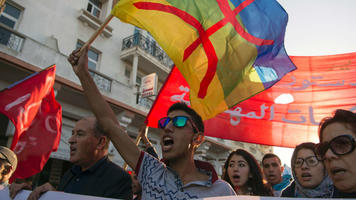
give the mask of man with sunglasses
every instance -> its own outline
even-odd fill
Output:
[[[320,144],[318,144],[316,150],[319,160],[323,160],[328,173],[332,180],[336,189],[333,197],[340,198],[352,198],[356,197],[356,153],[355,149],[356,145],[355,143],[356,133],[356,114],[346,110],[338,109],[334,114],[334,116],[323,119],[319,127],[319,134]]]
[[[6,147],[2,146],[0,146],[0,190],[1,190],[6,186],[8,185],[8,181],[13,173],[16,169],[17,165],[17,157],[15,153],[13,151]]]
[[[161,144],[163,160],[162,162],[142,151],[138,148],[120,125],[114,113],[108,104],[101,95],[88,71],[88,48],[84,48],[82,53],[77,50],[72,52],[68,59],[72,66],[81,83],[90,105],[101,127],[107,134],[120,154],[129,166],[134,169],[142,186],[142,199],[189,199],[219,196],[235,195],[235,193],[229,184],[217,178],[216,173],[211,165],[205,162],[199,161],[194,161],[194,155],[195,151],[204,140],[204,126],[201,117],[193,110],[184,104],[179,103],[172,106],[167,113],[167,117],[159,120],[159,126],[162,130],[161,139]]]

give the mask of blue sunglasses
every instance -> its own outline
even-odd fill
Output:
[[[171,120],[174,126],[179,128],[184,127],[187,123],[187,121],[190,121],[192,125],[194,133],[197,133],[198,131],[198,129],[190,118],[186,116],[176,116],[172,118],[168,117],[165,117],[161,118],[158,122],[158,128],[164,129]]]

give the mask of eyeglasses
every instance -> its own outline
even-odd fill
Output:
[[[331,141],[327,142],[319,143],[316,147],[316,152],[319,160],[321,160],[325,159],[325,155],[329,148],[330,148],[332,152],[336,155],[345,155],[350,153],[354,151],[356,144],[355,139],[350,135],[341,135],[332,139]]]
[[[316,156],[309,156],[309,157],[302,159],[304,158],[298,158],[296,159],[294,164],[295,166],[295,168],[299,168],[302,167],[304,162],[305,162],[308,167],[312,167],[316,166],[319,162],[319,161]]]
[[[164,129],[171,120],[174,126],[179,128],[184,127],[187,123],[187,121],[190,121],[192,125],[194,133],[197,133],[198,131],[198,129],[189,117],[185,116],[176,116],[172,118],[168,117],[165,117],[161,118],[158,122],[158,127],[162,129]]]

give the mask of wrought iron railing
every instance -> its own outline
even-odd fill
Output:
[[[21,50],[23,42],[24,42],[24,37],[21,36],[11,29],[1,24],[0,25],[0,43],[8,47],[9,48],[14,50],[18,52]]]
[[[153,102],[153,101],[148,98],[142,98],[140,95],[139,99],[138,104],[139,105],[149,110],[150,110],[151,106],[152,108]]]
[[[122,51],[123,50],[129,49],[134,47],[138,47],[140,48],[154,57],[161,63],[167,67],[170,68],[172,67],[173,63],[171,59],[168,56],[158,45],[154,40],[145,37],[140,33],[135,33],[135,34],[123,39]]]
[[[111,79],[104,76],[94,71],[90,70],[90,74],[93,78],[94,81],[99,89],[105,91],[110,92],[111,90],[112,81]]]

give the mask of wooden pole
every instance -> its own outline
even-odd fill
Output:
[[[137,136],[135,142],[135,143],[137,147],[140,142],[141,138],[141,134],[140,134],[138,135]],[[125,163],[123,166],[123,169],[126,170],[128,166],[126,162]],[[149,128],[147,125],[145,129],[145,133],[147,136],[147,133]]]
[[[112,16],[114,15],[110,14],[101,25],[93,34],[90,38],[83,46],[80,51],[81,54],[82,52],[82,50],[86,47],[91,45],[98,36],[102,33],[104,29],[111,20],[114,17]]]
[[[6,4],[5,6],[6,0],[0,0],[0,14],[4,11]]]

